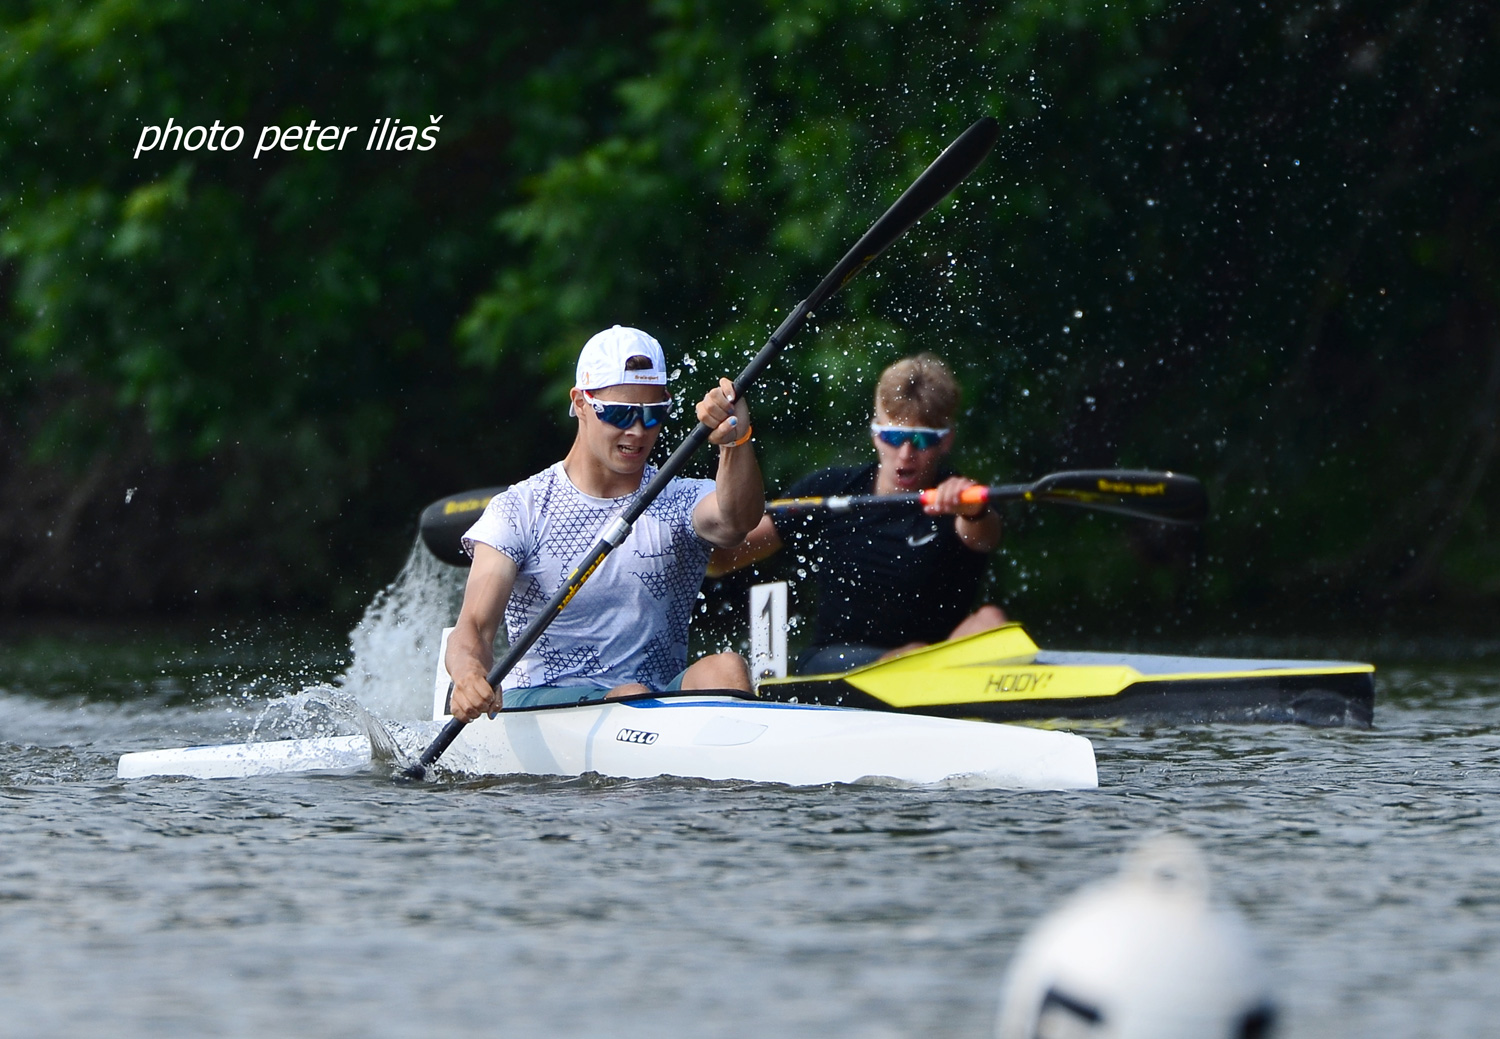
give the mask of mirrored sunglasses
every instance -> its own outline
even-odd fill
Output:
[[[898,448],[910,442],[917,451],[924,451],[939,445],[949,432],[947,428],[938,429],[927,427],[905,427],[871,423],[870,432],[891,447]]]
[[[663,423],[669,418],[674,404],[670,401],[647,404],[634,404],[599,400],[584,389],[583,395],[600,419],[606,423],[622,430],[628,430],[639,421],[645,429],[650,430]]]

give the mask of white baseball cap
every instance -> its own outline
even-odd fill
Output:
[[[635,328],[616,325],[593,336],[584,346],[578,359],[575,387],[590,390],[623,384],[666,385],[668,381],[664,353],[660,343],[650,335]],[[646,358],[650,363],[650,367],[627,370],[627,360],[637,356]]]

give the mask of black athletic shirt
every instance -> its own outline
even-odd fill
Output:
[[[971,612],[987,562],[987,555],[967,548],[957,535],[954,516],[928,516],[919,507],[908,505],[837,513],[821,510],[771,513],[781,541],[813,575],[818,600],[811,646],[849,643],[891,648],[913,641],[940,642]],[[877,463],[861,468],[834,468],[813,473],[792,484],[785,497],[874,494]]]

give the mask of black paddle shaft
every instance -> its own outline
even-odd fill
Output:
[[[945,197],[976,168],[990,150],[998,134],[998,124],[991,116],[979,119],[945,149],[814,289],[784,320],[733,383],[737,400],[822,304]],[[599,540],[486,677],[492,689],[509,673],[614,548],[619,547],[636,521],[713,431],[700,422],[671,454],[635,501],[601,533]],[[467,724],[451,718],[415,764],[403,771],[408,778],[421,779]]]
[[[1194,525],[1203,522],[1208,512],[1208,499],[1202,484],[1192,476],[1164,471],[1136,470],[1089,470],[1052,473],[1031,483],[970,487],[969,492],[978,492],[974,502],[1026,501],[1061,504],[1109,512],[1167,524]],[[781,499],[766,503],[769,511],[795,512],[825,509],[838,512],[869,508],[922,505],[926,492],[887,493]]]

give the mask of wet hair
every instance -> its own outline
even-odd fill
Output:
[[[624,370],[628,371],[645,370],[650,370],[654,367],[651,359],[643,355],[632,355],[627,359],[624,365]]]
[[[939,428],[949,427],[959,407],[961,396],[960,386],[944,362],[931,353],[924,352],[892,364],[882,372],[875,390],[875,401],[878,409],[893,420]]]

